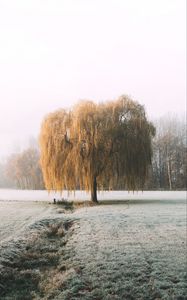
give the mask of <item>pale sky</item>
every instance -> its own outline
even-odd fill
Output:
[[[1,141],[0,150],[0,156],[15,150],[15,145],[23,142],[29,135],[38,136],[41,122],[45,114],[58,108],[71,106],[80,99],[91,99],[97,101],[114,99],[123,94],[127,94],[145,106],[149,118],[156,118],[168,112],[182,113],[186,108],[186,0],[0,0],[0,137]]]

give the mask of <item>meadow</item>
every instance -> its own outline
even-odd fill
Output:
[[[6,191],[1,192],[0,213],[0,299],[86,299],[112,299],[187,299],[186,272],[186,192],[149,192],[130,194],[120,191],[100,195],[100,205],[90,206],[86,200],[86,194],[82,195],[80,207],[71,205],[67,206],[63,204],[53,205],[53,195],[48,196],[46,192],[38,192],[38,199],[35,193],[19,192],[15,192],[9,202],[5,197]],[[77,194],[75,203],[79,203]],[[16,201],[18,196],[22,201]],[[25,201],[21,198],[24,193]]]

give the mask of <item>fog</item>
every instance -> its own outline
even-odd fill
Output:
[[[0,126],[0,135],[1,141],[0,158],[25,146],[31,136],[38,136],[42,119],[46,113],[62,107],[69,107],[80,99],[89,99],[100,101],[116,98],[122,94],[127,94],[145,106],[149,118],[156,118],[168,112],[175,113],[184,113],[186,96],[186,25],[186,0],[176,0],[96,0],[92,1],[80,0],[50,0],[46,1],[40,0],[0,0]]]

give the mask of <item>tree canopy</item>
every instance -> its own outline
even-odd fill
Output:
[[[144,107],[138,103],[125,96],[121,96],[117,101],[113,101],[97,104],[91,101],[81,101],[70,110],[62,109],[47,115],[42,123],[40,135],[41,159],[41,164],[45,183],[47,190],[64,191],[62,190],[74,191],[78,188],[91,191],[91,200],[97,202],[97,189],[102,190],[112,189],[117,184],[122,184],[127,190],[135,190],[141,187],[143,189],[144,183],[148,172],[148,168],[151,163],[152,151],[152,138],[155,132],[154,126],[147,120]]]

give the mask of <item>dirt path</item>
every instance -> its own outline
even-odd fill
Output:
[[[118,205],[106,205],[95,207],[82,209],[73,214],[77,221],[74,227],[74,233],[66,245],[65,255],[69,259],[68,264],[74,271],[65,284],[65,290],[56,299],[126,299],[181,299],[187,299],[186,279],[186,227],[185,202],[162,202],[157,201],[153,203],[148,202],[143,204],[136,202],[130,204]]]

